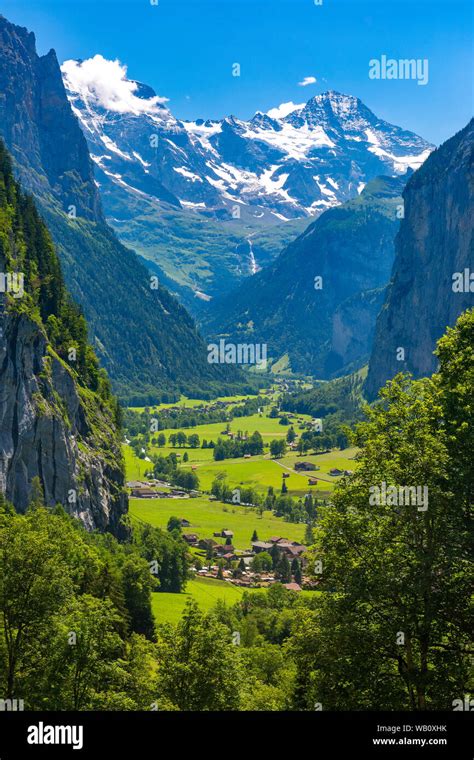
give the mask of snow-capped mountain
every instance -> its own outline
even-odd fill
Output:
[[[63,79],[72,107],[80,122],[97,169],[96,174],[99,185],[114,186],[138,196],[221,219],[235,219],[237,206],[246,222],[259,220],[268,222],[315,215],[356,195],[369,180],[380,174],[404,174],[409,167],[416,170],[434,148],[421,137],[379,119],[358,98],[330,91],[312,98],[305,104],[286,103],[265,113],[258,112],[248,122],[231,116],[219,121],[179,121],[150,87],[126,78],[126,69],[117,61],[107,61],[99,56],[84,62],[68,61],[62,65]]]

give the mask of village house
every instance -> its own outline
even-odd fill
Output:
[[[143,482],[139,481],[130,481],[126,483],[126,487],[131,489],[141,487],[142,485],[146,485]]]
[[[218,544],[217,542],[210,538],[205,538],[207,539],[200,539],[198,543],[198,547],[201,549],[206,550],[209,548],[211,548],[215,550],[215,548]]]
[[[307,461],[302,461],[304,462],[297,462],[295,465],[295,470],[311,471],[316,470],[316,466],[312,463]]]
[[[142,483],[131,489],[131,496],[135,498],[164,498],[170,495],[166,492],[158,491],[155,486],[147,484]]]
[[[197,545],[199,539],[198,538],[197,534],[183,534],[183,538],[189,546],[190,545]]]
[[[184,527],[189,527],[191,523],[187,519],[181,518],[180,521],[181,526]]]
[[[300,585],[295,582],[290,582],[292,583],[287,583],[282,585],[288,590],[299,592],[302,590]]]
[[[227,553],[233,553],[235,548],[231,545],[227,545],[217,544],[214,548],[217,554],[222,556],[226,554]]]
[[[227,529],[223,529],[221,533],[221,536],[224,538],[230,538],[232,539],[234,535],[233,531]]]
[[[269,552],[273,545],[272,543],[268,542],[258,541],[254,541],[256,542],[252,542],[252,547],[255,554],[257,554],[261,552]]]
[[[308,485],[312,486],[317,485],[317,478],[312,477],[308,479]]]

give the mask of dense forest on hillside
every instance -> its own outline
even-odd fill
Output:
[[[439,372],[431,378],[415,381],[401,374],[388,384],[356,433],[361,452],[355,475],[338,484],[332,502],[319,506],[309,564],[319,592],[303,597],[277,584],[267,591],[246,594],[232,608],[220,603],[207,615],[191,600],[179,624],[154,625],[150,606],[151,594],[185,585],[186,548],[179,534],[141,526],[121,545],[112,536],[87,533],[60,508],[47,511],[42,505],[41,489],[36,486],[26,516],[17,515],[3,499],[0,509],[0,673],[2,692],[10,698],[24,698],[27,709],[293,710],[450,709],[472,688],[472,666],[470,657],[472,570],[472,524],[469,519],[473,496],[472,452],[474,312],[466,312],[438,343]],[[398,489],[424,484],[430,500],[419,509],[415,504],[372,502],[373,485],[385,483]]]
[[[318,450],[334,447],[342,448],[348,444],[350,427],[363,418],[363,383],[362,372],[326,382],[321,382],[312,388],[284,394],[281,403],[281,408],[285,411],[303,414],[309,414],[315,418],[321,419],[321,431],[313,435],[303,434],[302,439],[306,440]]]

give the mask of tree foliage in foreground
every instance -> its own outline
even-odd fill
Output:
[[[297,623],[289,648],[299,666],[294,707],[310,709],[318,702],[326,709],[450,709],[453,702],[470,690],[469,656],[472,652],[472,524],[468,521],[472,503],[472,425],[474,313],[465,313],[439,343],[440,371],[431,378],[414,382],[404,375],[398,376],[381,391],[381,402],[367,412],[369,421],[359,424],[355,440],[362,449],[355,475],[337,489],[332,504],[323,510],[316,532],[312,562],[323,593],[317,613],[306,613]],[[428,503],[409,504],[398,494],[374,504],[374,486],[413,486],[427,489]]]
[[[400,375],[383,389],[379,403],[367,411],[368,419],[358,426],[356,434],[361,453],[354,475],[337,486],[332,504],[318,506],[309,563],[320,593],[301,595],[276,584],[268,590],[247,593],[232,608],[220,602],[206,615],[190,601],[178,625],[154,626],[150,596],[155,588],[180,591],[186,581],[186,549],[176,529],[164,532],[146,525],[134,530],[129,542],[121,544],[110,535],[89,534],[61,508],[45,510],[39,482],[33,483],[31,503],[26,515],[17,515],[0,495],[0,699],[24,699],[26,709],[77,710],[292,710],[449,709],[472,690],[469,665],[472,659],[472,474],[470,466],[472,439],[474,313],[465,313],[438,344],[440,370],[432,378],[414,382]],[[401,487],[427,488],[428,501],[409,503],[399,497]],[[373,500],[375,487],[393,488],[397,498]],[[287,580],[299,570],[284,563],[277,565],[281,579]],[[160,593],[153,597],[159,607]]]

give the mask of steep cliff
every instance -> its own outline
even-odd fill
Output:
[[[430,155],[426,162],[410,179],[403,194],[405,211],[396,242],[396,254],[390,283],[384,305],[378,317],[374,342],[366,385],[366,396],[373,398],[381,386],[398,372],[409,371],[416,377],[430,375],[436,368],[436,358],[432,355],[436,343],[447,327],[453,325],[460,313],[473,305],[474,299],[474,175],[473,166],[474,144],[474,119],[467,126]]]
[[[99,369],[97,360],[87,340],[87,329],[84,319],[70,298],[64,285],[57,256],[48,232],[30,197],[24,195],[13,178],[10,158],[0,140],[0,489],[19,511],[24,511],[29,503],[33,478],[39,477],[47,504],[53,506],[59,503],[89,528],[121,533],[120,517],[127,511],[127,500],[124,490],[124,474],[117,423],[117,406],[104,371]]]
[[[33,193],[57,247],[67,285],[76,302],[80,304],[88,321],[91,340],[117,391],[122,395],[146,403],[171,390],[208,390],[214,385],[214,390],[232,390],[232,383],[239,380],[234,368],[208,364],[206,347],[188,313],[161,284],[150,284],[150,276],[133,251],[121,245],[105,221],[86,141],[67,98],[58,62],[53,50],[43,57],[37,56],[34,35],[0,17],[0,133],[14,159],[14,170],[26,190]]]

